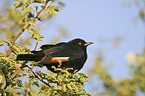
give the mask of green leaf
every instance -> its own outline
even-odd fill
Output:
[[[37,13],[38,7],[38,6],[35,6],[36,11]]]
[[[40,84],[39,86],[38,81],[35,81],[31,84],[34,86],[40,87]]]
[[[4,66],[3,67],[8,65],[17,64],[15,63],[17,62],[12,59],[5,57],[0,57],[0,66],[0,67]],[[1,66],[2,63],[4,65]]]
[[[67,88],[70,90],[72,90],[72,88],[70,84],[67,84]]]
[[[26,6],[27,4],[27,6],[33,3],[31,0],[27,0],[25,3]]]
[[[58,1],[58,4],[62,6],[66,6],[64,5],[66,4],[60,1]]]
[[[0,57],[5,57],[6,56],[5,53],[0,52]]]
[[[3,43],[0,43],[0,46],[3,46]]]
[[[47,14],[51,16],[55,16],[56,14],[56,10],[58,12],[60,9],[60,7],[57,7],[53,6],[54,2],[51,2],[50,6],[49,6],[45,9],[49,9],[48,10]]]
[[[67,90],[66,84],[64,84],[62,85],[62,89],[65,93]]]
[[[24,1],[22,0],[18,1],[13,5],[16,9],[17,8],[20,7],[24,5]]]
[[[35,9],[34,11],[32,7],[25,7],[22,13],[22,15],[24,15],[28,13],[31,13],[33,10],[35,13]]]
[[[8,40],[4,40],[5,44],[6,42],[7,44],[15,54],[18,53],[20,53],[22,49],[21,47],[15,44],[16,45],[11,45],[11,42]]]
[[[54,87],[54,91],[55,90],[59,91],[62,90],[62,87],[60,86],[56,87]]]
[[[44,0],[35,0],[32,2],[37,3],[44,3]]]
[[[141,10],[139,14],[142,19],[145,19],[145,11],[143,10]]]
[[[37,29],[33,27],[29,29],[28,30],[28,31],[33,39],[37,40],[38,41],[42,41],[41,37],[42,38],[45,38],[39,33],[41,32]]]
[[[60,7],[53,7],[54,11],[60,12],[58,11],[60,11]]]
[[[79,90],[79,89],[75,84],[71,82],[70,85],[71,83],[71,85],[75,90],[77,93]]]

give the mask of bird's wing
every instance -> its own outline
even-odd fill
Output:
[[[48,44],[44,44],[46,45],[42,45],[40,48],[43,50],[51,48],[55,46],[56,45]]]
[[[54,44],[46,44],[41,46],[40,48],[43,50],[45,50],[59,45],[66,44],[65,42],[60,42],[62,43]]]
[[[78,59],[84,56],[84,51],[79,47],[75,45],[76,46],[70,45],[72,46],[66,45],[63,45],[59,46],[55,46],[55,47],[44,50],[43,52],[45,55],[39,63],[44,64],[55,63],[59,62],[60,59],[62,63],[63,62],[64,62],[73,60]]]

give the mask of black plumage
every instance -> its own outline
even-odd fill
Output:
[[[54,68],[51,67],[54,66],[57,68],[61,68],[64,69],[69,68],[73,68],[73,70],[67,70],[72,73],[79,71],[83,66],[87,58],[87,54],[86,50],[88,45],[92,44],[92,42],[88,42],[88,43],[83,40],[78,38],[79,39],[75,39],[68,42],[62,42],[55,45],[42,45],[40,48],[42,49],[39,51],[32,51],[32,54],[20,54],[18,55],[16,60],[20,60],[35,61],[38,63],[43,65],[47,67],[47,69],[52,71],[53,72],[57,72],[59,71],[55,71]],[[57,62],[60,60],[62,61],[62,63],[61,65]]]

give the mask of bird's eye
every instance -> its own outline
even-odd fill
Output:
[[[80,42],[77,44],[82,45],[82,43]]]

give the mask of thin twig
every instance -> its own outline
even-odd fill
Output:
[[[35,51],[37,47],[38,43],[37,41],[35,47],[33,51]]]
[[[27,90],[29,88],[31,81],[31,79],[29,79],[29,82],[27,86]],[[25,91],[25,96],[27,96],[27,91]]]
[[[39,79],[39,80],[45,84],[50,87],[52,87],[52,86],[44,81],[36,75],[32,69],[32,66],[31,68],[29,67],[28,67],[35,77]],[[61,94],[65,94],[63,92],[57,91]],[[27,96],[27,95],[28,94],[24,95]],[[29,88],[29,87],[28,86],[28,88]]]
[[[26,62],[24,62],[20,67],[18,71],[14,77],[12,77],[12,80],[17,77],[22,68],[25,66]]]
[[[37,76],[34,72],[30,67],[28,67],[35,77],[37,78],[42,82],[48,86],[51,87],[51,85],[50,85]]]
[[[36,17],[37,19],[40,14],[45,8],[47,4],[50,0],[47,0],[45,3],[44,7],[37,13]]]
[[[31,82],[31,78],[30,77],[29,82],[27,86],[27,90],[29,87]],[[25,91],[25,96],[27,96],[27,91]],[[33,64],[30,70],[32,70],[33,66],[34,67]]]
[[[17,35],[12,41],[11,45],[13,45],[16,40],[22,33],[19,32]],[[11,49],[9,48],[7,53],[6,56],[9,56],[10,55]]]

